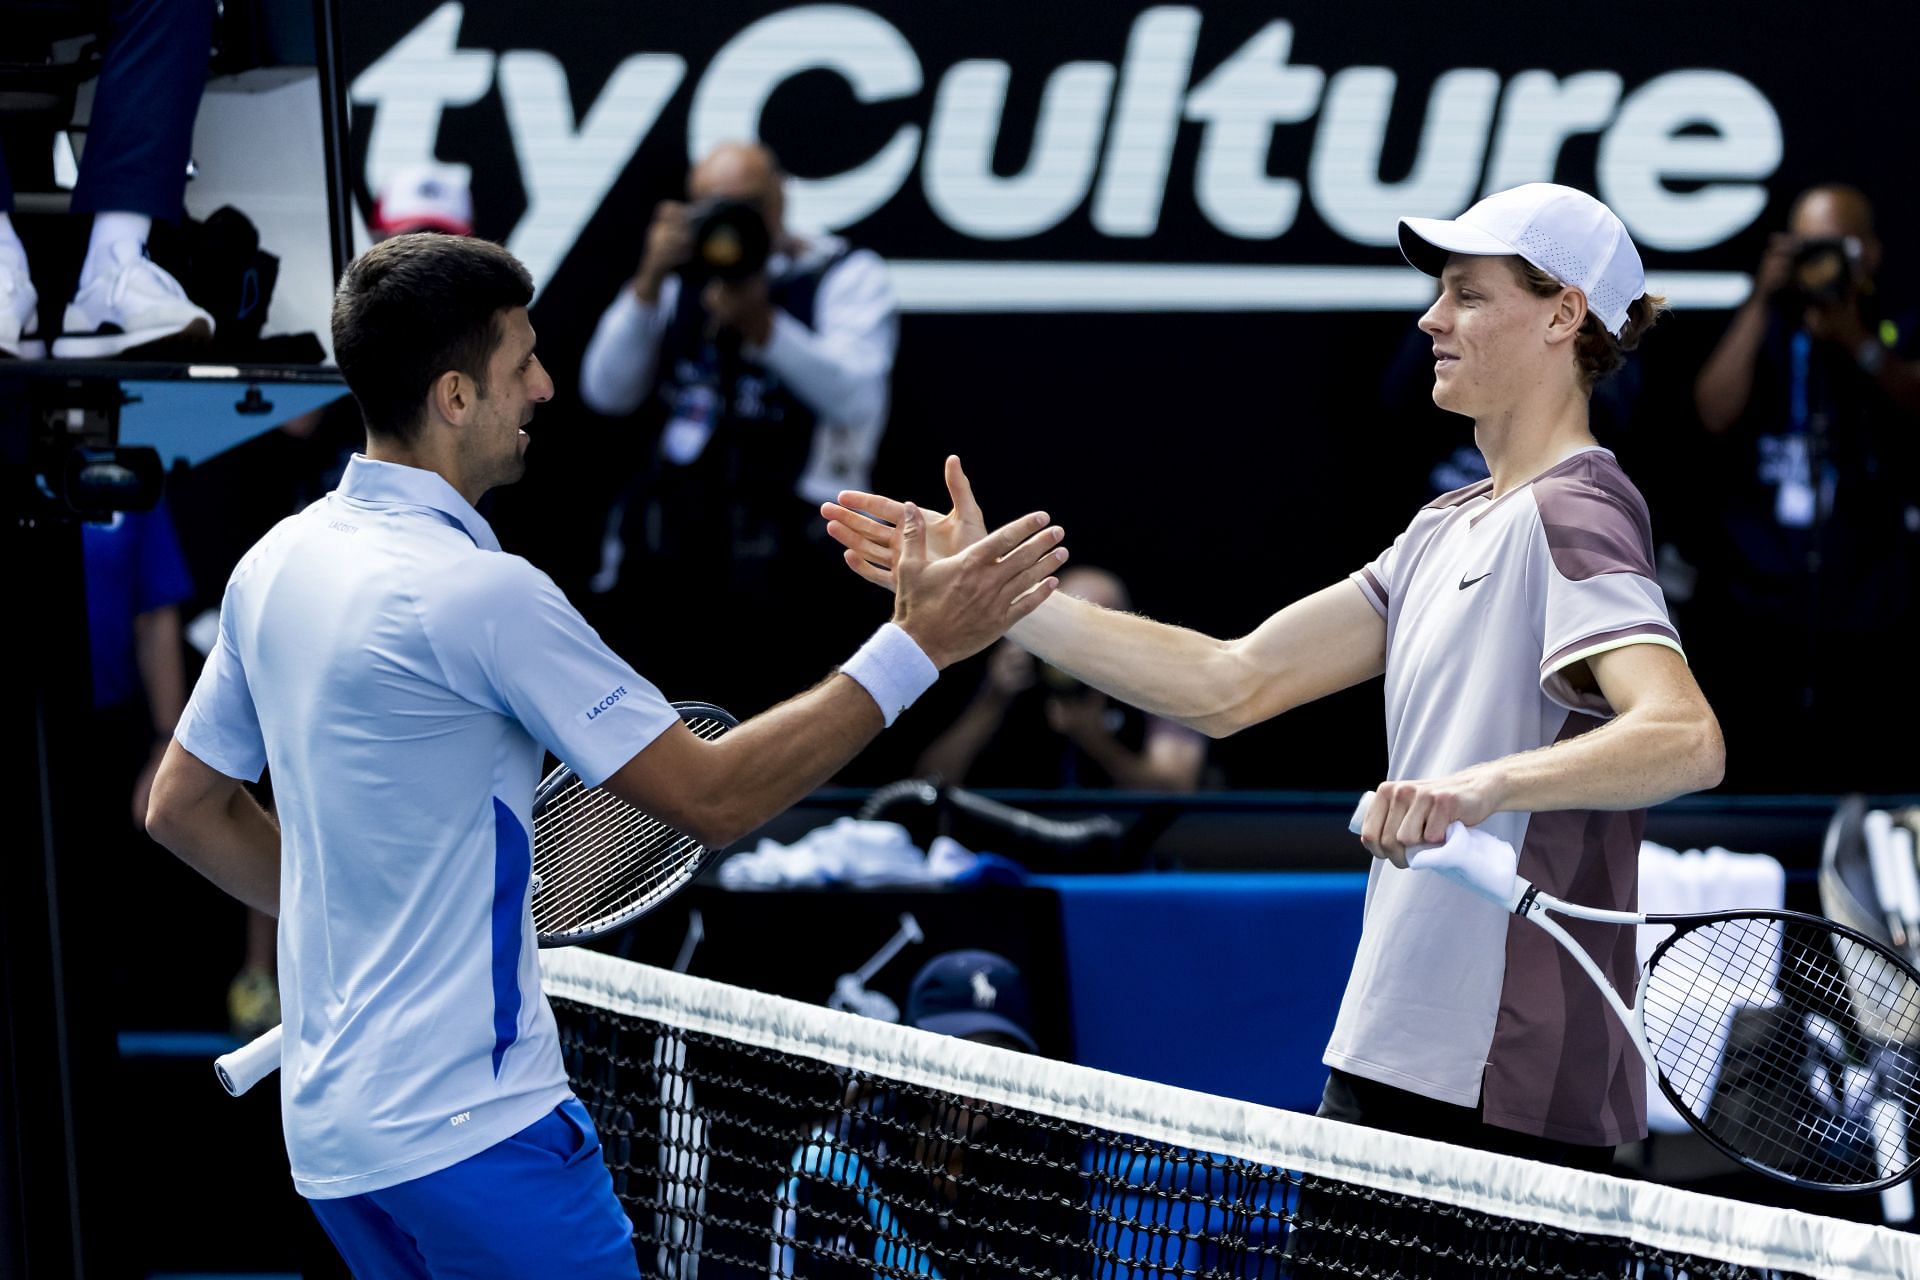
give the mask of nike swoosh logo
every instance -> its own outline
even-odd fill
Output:
[[[1491,576],[1490,572],[1468,580],[1464,575],[1458,585],[1458,590],[1464,590]]]

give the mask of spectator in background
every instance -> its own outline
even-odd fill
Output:
[[[921,776],[937,776],[948,783],[996,787],[1059,788],[1105,788],[1183,792],[1199,788],[1206,762],[1206,739],[1195,731],[1118,702],[1044,664],[1012,641],[1003,641],[990,652],[980,689],[962,715],[925,750],[915,770]],[[1116,574],[1084,565],[1062,573],[1060,591],[1109,609],[1127,612],[1131,607],[1126,588]]]
[[[897,337],[896,302],[881,258],[833,236],[798,237],[784,225],[784,174],[765,146],[726,143],[698,162],[687,183],[693,206],[666,199],[655,210],[638,269],[602,315],[582,362],[581,398],[598,413],[624,416],[644,408],[643,428],[658,433],[653,458],[614,513],[619,528],[594,589],[617,594],[603,628],[665,686],[744,705],[760,705],[819,675],[850,637],[838,634],[850,596],[817,514],[817,505],[871,470],[886,422]],[[704,274],[695,255],[699,216],[720,201],[741,201],[763,220],[770,254],[763,269],[736,280]],[[697,618],[722,612],[748,636],[781,625],[787,643],[764,646],[759,663],[714,664],[710,634]],[[663,609],[692,616],[671,626],[661,624]]]
[[[1793,743],[1793,751],[1733,753],[1729,768],[1734,785],[1827,790],[1912,785],[1903,761],[1897,767],[1860,727],[1884,697],[1885,672],[1896,669],[1910,643],[1920,566],[1920,316],[1882,297],[1876,285],[1883,252],[1868,199],[1852,186],[1826,185],[1807,190],[1793,204],[1787,231],[1772,236],[1747,299],[1697,377],[1694,394],[1701,422],[1727,457],[1711,471],[1727,481],[1721,545],[1703,575],[1701,625],[1717,632],[1701,642],[1718,650],[1702,667],[1725,690],[1715,699],[1733,721],[1729,741]]]
[[[1015,1273],[1066,1274],[1073,1259],[1055,1240],[1085,1239],[1086,1220],[1079,1169],[1083,1156],[1077,1136],[1019,1124],[996,1126],[1003,1109],[979,1100],[928,1095],[916,1089],[857,1080],[850,1087],[841,1110],[819,1125],[792,1157],[774,1223],[770,1276],[870,1280],[876,1274],[922,1274],[953,1280]],[[923,1030],[1026,1053],[1036,1053],[1026,981],[1017,966],[1000,955],[979,949],[937,954],[922,967],[911,985],[902,1021]],[[1016,1221],[1023,1231],[982,1232],[968,1227],[978,1222]]]
[[[167,917],[151,910],[152,899],[178,870],[145,840],[144,819],[154,776],[186,701],[181,605],[192,595],[193,585],[165,501],[148,512],[116,512],[109,521],[81,525],[93,709],[86,737],[112,800],[84,808],[79,843],[87,863],[120,888],[106,902],[114,911],[109,951],[116,1019],[141,1017],[140,979],[151,970],[157,936],[150,921]]]
[[[124,751],[126,763],[140,762],[127,771],[132,788],[129,807],[120,814],[143,832],[148,796],[156,769],[186,701],[180,605],[192,595],[192,584],[165,501],[150,512],[116,512],[109,522],[82,524],[94,710],[104,732],[95,738],[111,751]]]
[[[111,25],[71,210],[93,215],[89,245],[77,285],[50,353],[57,358],[110,358],[163,341],[203,341],[213,336],[213,317],[190,301],[176,279],[145,256],[153,220],[177,220],[181,214],[194,121],[206,80],[214,12],[213,0],[117,0],[110,9]],[[47,354],[38,319],[39,297],[30,275],[25,248],[11,222],[12,185],[0,155],[0,355],[35,359]]]

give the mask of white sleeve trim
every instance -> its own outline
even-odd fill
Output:
[[[1670,635],[1653,631],[1604,640],[1563,655],[1549,667],[1543,667],[1539,682],[1542,693],[1555,704],[1567,710],[1611,719],[1615,713],[1610,703],[1599,693],[1585,694],[1576,692],[1561,673],[1575,664],[1603,653],[1639,644],[1654,644],[1671,649],[1686,660],[1684,648]]]

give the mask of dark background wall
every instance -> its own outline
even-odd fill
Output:
[[[1314,158],[1411,187],[1384,199],[1394,210],[1448,216],[1496,182],[1488,125],[1447,127],[1428,149],[1429,94],[1475,67],[1498,79],[1495,116],[1541,127],[1515,77],[1616,75],[1620,94],[1600,128],[1570,135],[1538,176],[1590,188],[1625,212],[1653,275],[1715,273],[1672,291],[1675,310],[1597,421],[1651,501],[1657,536],[1712,575],[1710,527],[1727,460],[1706,448],[1691,406],[1691,381],[1751,270],[1795,193],[1820,180],[1854,181],[1876,199],[1888,245],[1885,294],[1910,297],[1916,268],[1907,233],[1920,209],[1909,160],[1919,141],[1900,13],[1890,6],[1686,4],[1279,7],[1221,3],[1163,8],[985,2],[789,8],[775,54],[812,40],[822,57],[917,64],[917,85],[861,102],[841,69],[796,70],[771,89],[758,127],[798,180],[829,178],[863,165],[905,127],[920,130],[916,162],[890,197],[837,230],[907,270],[918,262],[1168,263],[1396,269],[1393,247],[1357,241],[1325,212],[1341,198]],[[1434,468],[1471,443],[1469,424],[1427,406],[1412,300],[1389,308],[1092,311],[948,313],[921,288],[904,316],[891,422],[875,480],[882,490],[937,502],[939,459],[961,452],[993,517],[1043,505],[1067,526],[1077,559],[1119,569],[1146,613],[1227,635],[1246,631],[1283,603],[1350,572],[1393,538],[1426,494],[1448,486]],[[634,267],[653,202],[680,193],[703,102],[717,111],[751,91],[738,62],[715,62],[770,12],[750,4],[659,5],[552,0],[535,7],[408,3],[343,5],[345,67],[356,82],[350,166],[364,212],[381,146],[471,164],[479,232],[515,246],[543,281],[534,319],[561,394],[541,415],[528,480],[494,500],[503,537],[579,593],[596,560],[606,504],[649,445],[630,423],[596,419],[577,404],[577,358],[599,312]],[[1236,73],[1225,100],[1292,102],[1291,122],[1270,127],[1263,173],[1299,181],[1298,215],[1280,235],[1229,232],[1258,203],[1256,159],[1215,197],[1242,211],[1224,218],[1202,206],[1209,121],[1178,119],[1151,234],[1116,234],[1097,210],[1108,173],[1132,163],[1111,98],[1099,114],[1090,190],[1049,226],[987,236],[948,217],[926,194],[942,84],[970,59],[1005,62],[1009,82],[992,165],[1004,177],[1027,169],[1048,80],[1066,64],[1107,64],[1122,98],[1130,38],[1142,42],[1132,73],[1170,77],[1190,116],[1204,115],[1209,76]],[[1353,788],[1384,764],[1377,691],[1364,687],[1220,745],[1217,757],[1234,786]],[[978,679],[959,670],[846,776],[857,782],[897,777]],[[1377,166],[1365,125],[1329,125],[1333,92],[1350,67],[1388,68],[1397,78]],[[568,170],[527,122],[539,83],[564,83],[567,127],[604,128],[605,144]],[[611,121],[647,84],[634,54],[683,59],[683,74],[636,146]],[[535,209],[600,166],[617,175],[576,233]],[[406,144],[393,141],[443,82],[460,92]],[[1700,231],[1699,204],[1730,193],[1754,211]],[[1189,67],[1145,34],[1198,23]],[[1291,40],[1287,66],[1325,71],[1318,88],[1274,74],[1273,40]],[[1636,200],[1620,171],[1656,164],[1665,148],[1667,176]],[[805,640],[728,636],[720,625],[715,643],[750,663],[755,645]],[[1679,108],[1647,126],[1648,100],[1665,94]],[[1382,383],[1402,355],[1412,375],[1391,392]],[[1849,785],[1815,776],[1819,752],[1809,752],[1808,789]],[[1714,654],[1692,657],[1715,698]],[[1802,743],[1734,744],[1734,750],[1801,751]],[[1395,286],[1378,274],[1353,287],[1352,297]],[[954,103],[955,119],[987,110],[991,102]]]

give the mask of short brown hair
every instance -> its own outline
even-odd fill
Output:
[[[503,336],[501,312],[530,303],[534,289],[529,271],[503,247],[493,242],[432,232],[398,235],[373,247],[347,267],[334,296],[331,323],[336,363],[360,406],[369,434],[409,443],[424,425],[424,402],[435,379],[454,369],[473,379],[479,396],[486,397],[486,370]]]
[[[1644,335],[1668,309],[1664,296],[1647,293],[1631,302],[1621,334],[1617,338],[1608,331],[1597,314],[1590,309],[1576,339],[1575,362],[1583,390],[1590,393],[1599,382],[1623,366],[1626,352],[1635,349]],[[1554,276],[1520,257],[1509,258],[1522,285],[1538,297],[1553,297],[1568,286]]]

